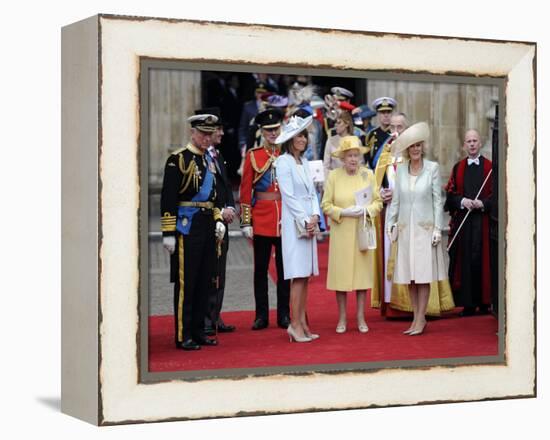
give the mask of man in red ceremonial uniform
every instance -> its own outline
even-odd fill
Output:
[[[260,126],[263,141],[261,146],[252,149],[246,154],[240,188],[241,218],[241,226],[244,236],[253,240],[254,256],[254,293],[256,309],[255,320],[251,329],[260,330],[265,328],[269,325],[268,284],[268,269],[272,247],[275,246],[275,258],[277,273],[277,323],[279,327],[286,329],[290,323],[289,310],[290,281],[284,279],[280,232],[281,206],[281,198],[275,177],[274,162],[280,153],[279,147],[274,143],[280,132],[281,122],[284,116],[278,109],[268,109],[258,114],[255,119],[255,123]]]
[[[455,164],[446,188],[447,194],[445,209],[451,216],[449,243],[454,239],[449,251],[450,258],[449,273],[449,279],[451,283],[456,304],[464,307],[461,316],[469,316],[474,314],[477,308],[483,313],[488,313],[491,302],[491,271],[489,247],[489,214],[491,210],[492,178],[486,178],[491,171],[492,165],[491,161],[480,155],[481,141],[479,133],[475,130],[469,130],[465,133],[464,146],[468,157]],[[459,231],[458,228],[469,211],[468,217]]]

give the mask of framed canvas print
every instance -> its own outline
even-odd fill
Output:
[[[62,411],[98,425],[267,414],[526,397],[536,395],[535,320],[535,44],[271,26],[99,15],[65,27],[62,34],[63,208]],[[296,160],[315,164],[308,197],[321,226],[315,239],[312,277],[287,275],[303,262],[291,262],[284,236],[285,196],[297,199],[298,189],[285,191],[281,133],[308,138]],[[417,189],[426,184],[428,171],[434,169],[428,198],[442,210],[439,222],[420,221],[417,236],[429,233],[430,253],[440,249],[438,276],[426,281],[418,270],[415,283],[401,281],[403,248],[392,246],[385,230],[405,240],[402,220],[391,225],[391,211],[406,194],[396,186],[403,173]],[[358,164],[375,189],[369,199],[376,199],[377,249],[355,255],[355,241],[335,255],[341,207],[330,197],[336,176],[356,165],[344,149],[361,152]],[[292,313],[297,286],[307,277],[307,315],[300,321]],[[418,253],[415,269],[428,266]],[[482,286],[466,294],[465,283]],[[303,333],[293,333],[297,321]]]

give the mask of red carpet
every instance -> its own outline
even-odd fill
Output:
[[[493,356],[498,354],[497,320],[489,315],[460,318],[454,313],[445,318],[430,320],[424,335],[412,337],[400,333],[408,327],[408,321],[392,321],[381,317],[379,310],[367,307],[366,318],[370,331],[364,335],[358,332],[355,320],[355,294],[348,294],[348,332],[336,335],[337,309],[334,292],[325,290],[328,249],[328,243],[319,243],[319,267],[321,275],[310,280],[308,302],[308,315],[312,331],[321,335],[318,340],[308,343],[290,343],[285,330],[276,327],[275,310],[270,313],[270,328],[260,331],[250,330],[254,317],[254,311],[229,312],[223,313],[223,321],[237,326],[237,332],[219,335],[219,345],[215,347],[203,347],[201,351],[189,352],[175,349],[173,338],[173,316],[155,316],[149,318],[149,372],[182,371],[212,369],[268,367],[319,364],[425,359],[479,356]]]

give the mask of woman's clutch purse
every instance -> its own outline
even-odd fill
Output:
[[[300,222],[300,221],[295,219],[295,223],[297,231],[297,234],[298,238],[309,238],[311,237],[309,233],[307,231],[305,223]],[[319,233],[320,233],[319,225],[317,224],[316,223],[313,234],[315,235]]]

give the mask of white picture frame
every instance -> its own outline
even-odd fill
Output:
[[[63,130],[63,210],[62,411],[97,425],[294,412],[493,399],[534,396],[536,392],[535,323],[535,202],[536,198],[535,161],[535,45],[530,43],[459,39],[359,32],[127,17],[99,15],[63,28]],[[138,216],[140,199],[139,176],[139,62],[141,58],[286,66],[385,71],[505,78],[505,189],[507,205],[504,213],[506,249],[504,257],[505,359],[501,364],[394,368],[385,370],[328,374],[276,374],[261,376],[141,383],[139,372],[139,245]],[[398,380],[400,387],[390,386]]]

